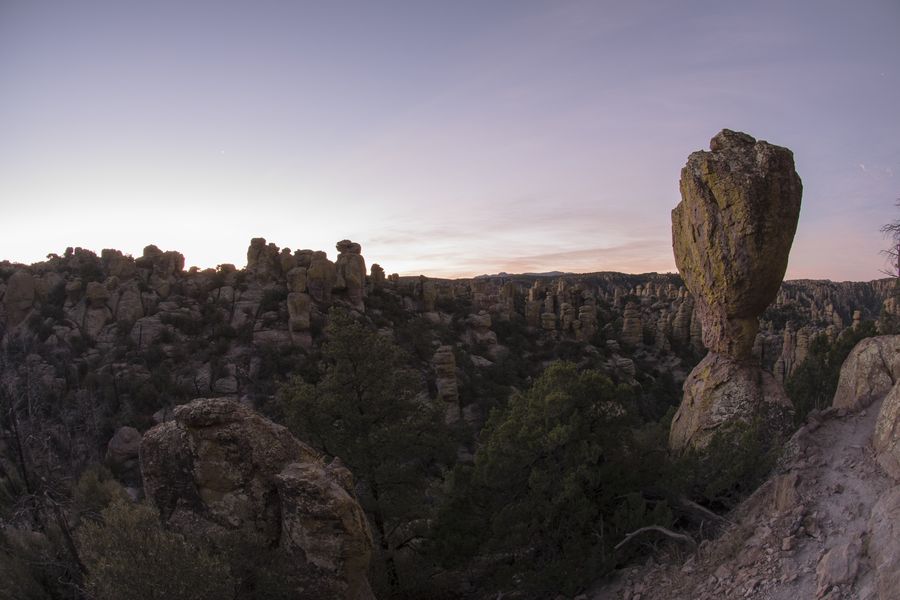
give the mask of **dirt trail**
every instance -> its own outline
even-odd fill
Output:
[[[598,585],[587,597],[592,600],[707,600],[732,599],[779,600],[875,600],[874,568],[867,554],[866,528],[873,504],[893,485],[874,460],[870,439],[881,404],[880,400],[859,413],[847,414],[831,409],[812,417],[790,440],[780,466],[769,480],[729,516],[732,523],[719,538],[702,543],[697,553],[679,558],[670,556],[661,563],[625,569],[613,581]]]

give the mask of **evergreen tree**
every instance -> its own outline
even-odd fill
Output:
[[[489,502],[490,528],[484,550],[509,555],[510,574],[524,578],[529,587],[538,594],[558,590],[574,594],[581,585],[614,565],[613,547],[627,532],[649,523],[669,525],[672,518],[665,502],[648,503],[641,492],[658,482],[665,460],[657,460],[653,469],[635,439],[634,394],[628,386],[617,386],[599,372],[590,369],[579,373],[573,363],[556,363],[550,366],[527,393],[512,397],[505,410],[494,412],[482,433],[482,445],[476,456],[474,479],[486,492],[483,497]]]
[[[280,397],[288,426],[297,437],[342,460],[358,479],[360,501],[370,520],[383,563],[390,595],[397,595],[401,587],[397,556],[402,549],[416,550],[426,535],[426,520],[432,512],[429,489],[441,466],[452,460],[452,448],[441,407],[433,405],[419,393],[422,388],[418,375],[407,368],[404,354],[390,339],[356,321],[345,311],[333,309],[330,313],[323,350],[324,374],[315,386],[296,377],[280,391]]]

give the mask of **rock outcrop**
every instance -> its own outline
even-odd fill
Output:
[[[855,346],[842,365],[837,389],[832,403],[833,407],[853,410],[864,408],[886,395],[900,378],[900,335],[882,336],[863,339]]]
[[[876,460],[889,476],[900,482],[900,383],[894,385],[883,401],[876,423],[872,443],[876,456]]]
[[[452,346],[442,345],[435,352],[432,359],[432,364],[435,374],[435,382],[437,390],[438,399],[446,403],[446,419],[448,423],[453,423],[459,420],[460,414],[458,383],[456,372],[456,361]]]
[[[729,357],[711,351],[689,375],[684,385],[684,398],[674,419],[669,441],[671,447],[677,449],[705,447],[719,429],[735,422],[749,423],[756,420],[769,431],[782,431],[791,421],[791,403],[780,383],[768,372],[735,361]]]
[[[365,261],[361,254],[361,245],[348,240],[342,240],[337,243],[336,248],[339,253],[335,266],[336,267],[335,290],[344,292],[348,301],[353,308],[360,311],[364,310],[364,298],[366,294],[366,268]]]
[[[260,551],[275,548],[297,563],[291,575],[299,598],[335,598],[361,600],[373,598],[366,578],[372,543],[365,516],[354,495],[352,476],[337,460],[327,465],[318,453],[293,437],[285,428],[274,424],[230,399],[199,399],[175,409],[174,420],[158,425],[144,435],[139,452],[145,492],[159,511],[167,527],[223,545],[234,534]]]
[[[5,294],[3,298],[8,327],[13,327],[22,322],[28,314],[34,304],[36,294],[34,277],[29,273],[21,270],[15,272],[8,280]]]
[[[672,212],[673,248],[677,265],[687,287],[695,299],[695,309],[702,324],[703,341],[711,353],[685,382],[685,397],[671,424],[670,447],[679,451],[689,447],[702,447],[724,423],[762,419],[778,434],[785,434],[791,405],[772,376],[749,362],[759,326],[758,318],[776,296],[783,277],[799,215],[802,187],[789,150],[763,142],[742,133],[724,130],[711,139],[710,150],[692,153],[681,173],[681,202]],[[747,394],[736,393],[734,381],[757,382]]]

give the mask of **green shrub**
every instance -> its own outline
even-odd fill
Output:
[[[101,512],[102,522],[83,524],[77,532],[77,540],[82,559],[88,571],[86,587],[96,600],[207,600],[218,600],[234,597],[234,582],[226,562],[203,549],[195,547],[181,536],[163,529],[154,510],[146,505],[132,505],[126,502],[116,502]]]

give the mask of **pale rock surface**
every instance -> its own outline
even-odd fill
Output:
[[[832,404],[836,408],[855,410],[867,407],[874,401],[886,395],[900,378],[900,335],[865,338],[855,346],[842,365],[838,385]]]
[[[880,498],[872,510],[868,527],[868,550],[872,560],[875,573],[877,596],[878,600],[897,600],[900,596],[900,485],[894,487]]]
[[[876,459],[885,472],[900,483],[900,383],[894,385],[883,401],[877,419],[872,444],[876,454]]]

